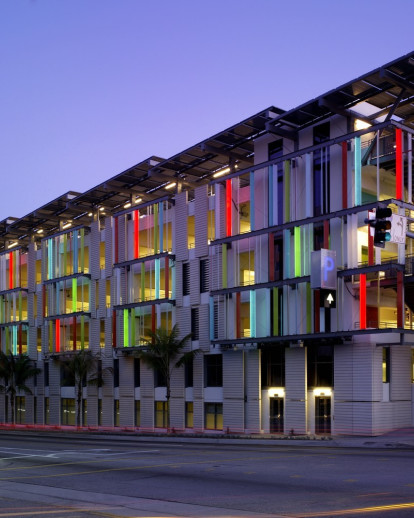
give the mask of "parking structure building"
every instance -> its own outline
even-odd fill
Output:
[[[168,159],[153,156],[83,193],[68,192],[22,218],[8,218],[0,223],[0,350],[18,355],[28,353],[42,373],[29,381],[33,394],[17,394],[17,424],[63,426],[76,424],[76,390],[66,380],[61,364],[83,348],[99,355],[103,386],[84,386],[82,406],[83,426],[126,429],[147,432],[166,431],[167,407],[165,382],[138,358],[152,331],[160,327],[170,330],[177,323],[182,336],[193,333],[187,349],[200,349],[191,365],[173,370],[169,425],[177,432],[257,434],[344,434],[373,435],[414,424],[414,227],[412,136],[414,132],[414,53],[410,53],[288,112],[272,106]],[[392,208],[391,241],[377,244],[374,227],[378,208]],[[0,393],[0,422],[9,423],[11,414],[7,397]]]

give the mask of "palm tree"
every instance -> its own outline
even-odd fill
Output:
[[[16,396],[17,392],[22,391],[26,394],[32,394],[31,390],[26,384],[28,380],[41,372],[41,369],[37,368],[27,354],[23,354],[15,357],[10,351],[6,354],[0,350],[0,379],[4,380],[4,384],[0,386],[0,391],[4,391],[10,398],[11,408],[11,416],[12,424],[15,424],[16,412]]]
[[[82,425],[81,416],[81,409],[83,386],[86,384],[98,386],[103,386],[102,372],[99,368],[100,355],[87,350],[81,350],[70,356],[69,361],[62,358],[58,360],[62,365],[68,378],[72,380],[75,387],[77,406],[76,423],[78,428]],[[103,370],[108,371],[112,370],[109,366]]]
[[[173,370],[191,361],[198,350],[182,352],[187,342],[191,337],[191,333],[187,335],[182,339],[178,339],[179,331],[176,324],[170,332],[164,328],[157,328],[155,332],[147,331],[151,338],[146,347],[146,350],[140,351],[139,357],[155,372],[158,371],[165,380],[166,388],[167,412],[167,429],[169,432],[170,426],[170,407],[169,402],[171,394],[171,377]]]

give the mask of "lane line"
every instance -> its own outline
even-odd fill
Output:
[[[41,466],[37,465],[8,467],[0,468],[0,472],[19,471],[26,471],[34,469],[38,470],[50,467],[71,466],[76,466],[80,464],[90,464],[116,462],[119,459],[112,458],[110,459],[104,459],[75,461],[46,464]],[[258,457],[248,457],[224,459],[225,462],[244,461],[263,461],[263,456]],[[223,461],[223,459],[209,459],[205,461],[182,463],[178,463],[179,464],[188,465],[200,463],[219,463]],[[270,459],[268,458],[265,460],[273,460],[276,458],[284,458],[284,456],[274,456]],[[178,464],[172,461],[166,464],[161,464],[161,466],[166,466],[174,464]],[[303,455],[290,455],[289,458],[299,458]],[[9,478],[0,478],[0,480],[6,480]],[[178,456],[183,457],[183,454]],[[124,468],[120,468],[117,470],[124,469]],[[132,468],[125,468],[126,469],[134,469]]]
[[[308,513],[292,514],[285,515],[292,518],[316,518],[323,517],[340,516],[358,514],[377,512],[382,512],[398,510],[405,509],[410,509],[414,508],[414,502],[409,502],[411,503],[406,503],[380,506],[360,508],[338,510],[334,511],[325,511]]]

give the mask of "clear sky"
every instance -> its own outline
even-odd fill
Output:
[[[83,192],[152,155],[166,158],[272,105],[288,110],[414,49],[413,0],[185,0],[0,0],[0,221],[9,216],[21,217],[69,190]]]

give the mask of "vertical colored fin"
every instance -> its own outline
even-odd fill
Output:
[[[145,300],[145,262],[142,262],[141,265],[141,302],[144,302]]]
[[[77,280],[78,279],[74,278],[72,280],[72,311],[73,313],[77,312]]]
[[[312,306],[312,292],[310,282],[306,283],[306,331],[308,334],[312,332],[312,312],[311,314]]]
[[[160,202],[159,205],[159,252],[162,253],[164,249],[163,245],[164,233],[164,219],[163,202]]]
[[[227,288],[227,244],[223,242],[222,247],[222,288]]]
[[[81,315],[81,348],[83,351],[85,344],[85,316],[83,315]]]
[[[236,338],[241,338],[241,293],[237,291],[236,296]]]
[[[273,181],[273,165],[268,166],[268,225],[271,226],[274,224],[273,219],[273,201],[274,195],[273,188],[274,190]]]
[[[134,259],[139,258],[139,210],[135,210],[133,214],[134,220]]]
[[[300,227],[295,227],[294,230],[294,255],[295,273],[295,277],[299,277],[302,275],[301,268],[301,262],[302,258],[301,249],[301,231]]]
[[[229,180],[226,180],[226,236],[231,236],[232,234],[232,183],[231,179],[227,179]]]
[[[250,172],[250,228],[252,231],[255,230],[255,199],[254,178],[254,172]]]
[[[158,205],[156,202],[153,206],[153,220],[154,240],[154,254],[158,254],[158,245],[159,247],[158,240],[158,223],[159,225],[158,216]]]
[[[366,329],[367,325],[366,318],[366,274],[360,274],[360,329]]]
[[[348,199],[347,191],[348,187],[347,170],[348,167],[347,162],[347,142],[345,141],[346,142],[342,142],[342,208],[345,208],[344,209],[348,207]]]
[[[56,319],[55,324],[55,350],[56,352],[60,352],[60,319]]]
[[[397,328],[404,328],[404,287],[403,272],[399,270],[397,273]]]
[[[355,205],[361,205],[362,201],[361,194],[361,141],[360,137],[355,137],[354,142],[354,158],[355,180]]]
[[[278,319],[279,311],[279,292],[278,288],[274,287],[272,290],[273,306],[273,325],[272,332],[273,336],[278,336],[279,334],[279,317]]]
[[[128,309],[124,309],[123,312],[123,335],[124,347],[128,347],[129,343],[129,326],[128,313]]]
[[[256,293],[253,289],[250,292],[250,336],[252,337],[256,337]]]
[[[396,199],[401,200],[403,199],[403,164],[402,135],[402,131],[400,128],[396,128],[395,132],[396,150],[395,149],[396,157]]]
[[[155,298],[158,299],[160,298],[160,260],[161,259],[157,258],[155,260]]]
[[[289,222],[290,220],[290,162],[291,161],[287,160],[284,163],[284,203],[285,207],[284,214],[284,222]]]

